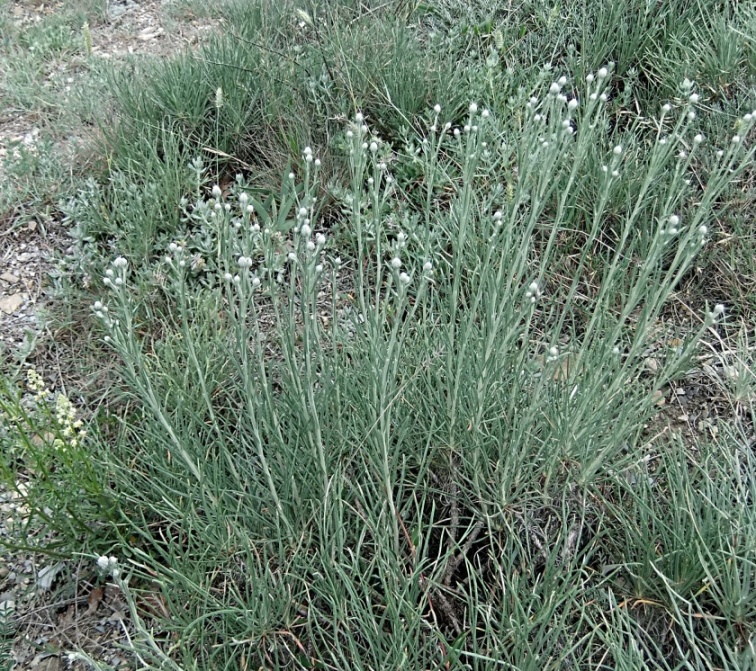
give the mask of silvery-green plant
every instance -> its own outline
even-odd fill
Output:
[[[746,167],[754,152],[744,144],[753,119],[745,119],[698,194],[688,182],[693,160],[706,139],[696,129],[695,94],[688,86],[684,105],[662,108],[651,148],[644,152],[634,128],[612,137],[605,127],[611,68],[602,68],[577,85],[562,76],[529,100],[516,135],[494,113],[473,101],[459,124],[443,120],[441,105],[411,151],[395,151],[359,111],[344,124],[350,183],[341,204],[354,252],[343,260],[321,215],[317,156],[309,146],[301,154],[301,168],[284,177],[278,196],[264,201],[238,184],[227,194],[217,185],[205,196],[203,167],[196,162],[197,200],[184,208],[189,234],[169,244],[160,265],[167,308],[158,328],[147,321],[130,283],[137,271],[118,256],[102,276],[109,293],[92,307],[118,357],[136,414],[125,418],[120,440],[106,455],[124,506],[119,531],[142,539],[132,549],[135,566],[158,572],[187,642],[182,654],[214,662],[244,653],[271,667],[304,653],[335,668],[423,668],[451,660],[536,668],[540,654],[578,666],[592,655],[591,609],[605,603],[606,579],[577,580],[597,549],[602,489],[643,457],[642,424],[654,409],[654,392],[685,370],[701,332],[680,333],[681,346],[662,352],[656,375],[649,375],[643,361],[668,300],[705,244],[718,196]],[[420,160],[426,185],[419,200],[397,176],[405,162]],[[518,620],[527,632],[518,646],[501,646],[505,618]],[[565,236],[576,236],[568,277],[559,277]],[[192,226],[203,233],[201,265],[189,252]],[[716,306],[702,316],[702,329],[715,327],[724,310]],[[623,181],[631,162],[641,166],[642,181],[630,184]],[[182,519],[177,537],[152,531]],[[563,585],[557,599],[538,571]],[[407,216],[406,202],[421,203],[418,217]],[[307,640],[294,648],[281,630]],[[192,275],[192,266],[205,268],[202,283]]]

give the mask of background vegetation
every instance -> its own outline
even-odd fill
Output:
[[[223,5],[224,29],[202,49],[164,61],[88,67],[100,103],[65,110],[97,127],[95,158],[83,175],[63,184],[41,165],[11,164],[16,189],[6,208],[54,207],[77,240],[58,281],[58,328],[82,332],[70,357],[70,379],[95,379],[63,398],[22,359],[4,365],[2,471],[33,511],[27,522],[57,531],[55,553],[117,556],[98,567],[131,597],[136,652],[145,668],[440,669],[751,669],[754,665],[756,527],[754,437],[754,233],[753,126],[756,121],[756,10],[735,2],[477,2],[305,3],[260,0]],[[22,80],[39,62],[24,45],[31,32],[4,44],[4,60],[14,73],[1,90],[18,105],[41,104]],[[44,50],[76,48],[72,30],[43,27]],[[137,611],[139,594],[158,588],[166,607],[163,618]],[[678,391],[699,389],[679,420]]]

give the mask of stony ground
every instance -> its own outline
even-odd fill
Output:
[[[0,669],[54,671],[89,668],[84,662],[69,660],[68,651],[82,650],[104,668],[134,669],[134,662],[122,648],[129,628],[127,607],[116,587],[98,582],[89,557],[75,563],[9,547],[25,539],[32,545],[41,543],[34,529],[25,529],[26,510],[16,494],[0,489]],[[61,258],[73,242],[56,215],[35,217],[17,212],[0,212],[0,357],[25,357],[39,341],[53,336],[47,330],[44,312],[51,300],[51,279]],[[217,25],[210,19],[197,17],[189,10],[161,0],[112,0],[105,5],[105,15],[91,25],[92,57],[113,61],[127,58],[164,56],[200,43]],[[14,152],[59,151],[76,159],[76,151],[70,130],[52,147],[37,147],[47,120],[38,112],[0,110],[0,182],[13,189],[12,176],[3,172],[8,160],[14,158]],[[12,2],[0,9],[7,12],[12,22],[20,28],[44,21],[57,12],[66,12],[66,2]],[[44,84],[67,92],[83,75],[73,63],[61,62],[52,67]],[[75,140],[86,142],[87,128],[74,129]]]

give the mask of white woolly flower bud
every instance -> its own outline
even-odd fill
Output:
[[[560,90],[559,84],[555,82],[550,85],[549,92],[554,95],[558,94]]]
[[[100,556],[97,560],[97,565],[99,569],[103,571],[107,571],[110,567],[108,557],[104,556]]]
[[[599,69],[597,74],[599,79],[604,79],[608,76],[608,72],[607,68],[603,67]]]
[[[673,227],[678,225],[680,220],[678,216],[673,214],[668,219],[668,223]]]
[[[494,213],[493,218],[495,221],[499,221],[502,219],[503,215],[502,211],[500,210],[498,210]]]
[[[693,120],[696,118],[696,114],[695,111],[692,110],[688,112],[687,116],[688,120],[692,121]]]
[[[323,272],[323,265],[321,264],[317,264],[315,267],[315,272],[319,274]]]
[[[222,195],[222,191],[219,185],[215,184],[212,188],[212,193],[213,197],[217,199],[221,198]]]
[[[295,178],[295,174],[292,172],[291,171],[288,175],[289,180],[292,180],[292,182]]]
[[[174,242],[171,242],[168,247],[170,253],[175,253],[179,250],[179,246]]]
[[[490,115],[490,111],[488,109],[484,109],[481,114],[484,119],[490,118],[489,117]]]
[[[469,106],[469,110],[470,114],[474,114],[478,112],[478,107],[477,103],[473,102],[471,102]]]
[[[432,269],[433,268],[432,263],[431,261],[426,261],[423,266],[423,270],[426,272],[430,272]]]
[[[317,248],[314,242],[310,240],[308,240],[306,244],[306,249],[309,251],[313,251]]]
[[[436,114],[440,114],[441,110],[441,106],[438,104],[436,104],[433,109],[433,110],[435,113]]]
[[[586,78],[587,83],[590,84],[594,81],[594,75],[591,73],[589,73]]]
[[[568,110],[571,111],[575,111],[577,108],[579,104],[577,99],[574,98],[568,101]]]
[[[316,158],[314,162],[314,164],[316,167],[320,167],[321,165],[322,164],[320,159],[318,158]]]
[[[234,277],[230,274],[232,273],[225,272],[223,277],[226,282],[231,282],[233,278]]]
[[[256,288],[260,286],[261,282],[259,278],[259,277],[255,276],[252,280],[251,283],[253,288]]]
[[[732,138],[732,142],[733,144],[737,144],[739,143],[741,139],[739,135],[734,135]]]
[[[374,153],[376,153],[378,149],[378,144],[375,142],[371,142],[369,147],[371,152]]]
[[[697,134],[693,139],[694,144],[699,145],[703,142],[703,138],[704,139],[702,134]]]
[[[710,322],[715,322],[724,314],[725,310],[725,306],[722,304],[715,304],[713,311],[707,313],[708,318]]]
[[[618,145],[613,148],[613,154],[618,156],[622,153],[622,149],[621,145]]]
[[[701,225],[699,228],[699,233],[703,236],[705,236],[708,232],[708,227],[705,225]]]
[[[120,269],[124,269],[126,268],[128,264],[127,260],[124,257],[120,256],[113,261],[113,266]]]
[[[669,113],[671,110],[671,106],[669,103],[665,103],[661,108],[663,113]]]
[[[531,303],[535,303],[536,300],[541,296],[541,292],[539,288],[538,283],[534,281],[528,287],[528,289],[525,294],[525,297],[530,300]]]
[[[695,93],[691,93],[689,97],[689,101],[693,104],[696,104],[699,100],[699,94]]]
[[[305,237],[309,237],[312,231],[309,225],[305,224],[300,228],[301,235]]]
[[[319,232],[316,236],[316,242],[318,246],[321,246],[325,245],[326,239],[324,234],[320,233]]]
[[[355,121],[359,124],[361,124],[363,122],[364,118],[363,114],[359,112],[355,114]]]
[[[567,80],[566,76],[561,76],[557,81],[560,87],[566,86]]]
[[[404,272],[401,272],[399,276],[399,281],[404,285],[405,285],[409,284],[410,280],[410,278],[408,274]]]
[[[390,263],[392,267],[396,270],[398,270],[401,266],[402,265],[401,260],[397,257],[393,257]]]

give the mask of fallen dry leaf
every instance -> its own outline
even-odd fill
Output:
[[[104,595],[104,590],[102,586],[98,586],[91,591],[88,597],[88,608],[85,615],[90,615],[96,612],[98,607],[102,600]]]
[[[26,299],[27,295],[24,293],[18,293],[0,298],[0,310],[6,314],[11,314],[20,308]]]

